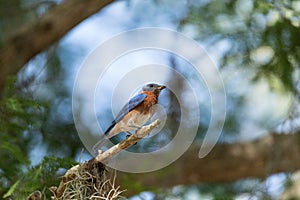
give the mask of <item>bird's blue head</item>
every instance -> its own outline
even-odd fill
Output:
[[[146,91],[158,93],[162,90],[166,88],[166,86],[153,83],[150,83],[146,85],[141,89],[144,91]]]

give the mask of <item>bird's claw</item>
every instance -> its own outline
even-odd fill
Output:
[[[132,134],[133,133],[127,132],[126,139],[130,137]],[[135,145],[137,144],[137,142],[134,144],[132,145]]]

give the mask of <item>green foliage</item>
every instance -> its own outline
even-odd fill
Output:
[[[143,192],[143,191],[152,190],[150,189],[154,190],[157,188],[147,188],[139,182],[135,181],[133,181],[130,177],[130,175],[124,175],[122,178],[122,186],[126,188],[130,188],[130,190],[135,191],[137,194]]]
[[[10,78],[7,85],[3,98],[0,103],[0,156],[2,160],[0,163],[0,196],[4,198],[11,197],[15,199],[23,199],[32,192],[38,190],[43,191],[50,195],[50,192],[46,189],[53,185],[57,185],[59,181],[57,177],[60,169],[67,169],[75,164],[74,159],[70,158],[45,157],[41,163],[33,167],[32,167],[30,155],[35,146],[37,139],[41,137],[41,132],[45,119],[49,110],[48,104],[44,102],[34,100],[28,97],[14,89],[15,82],[16,78]]]
[[[280,80],[287,90],[291,91],[295,91],[295,82],[299,80],[295,75],[295,71],[299,71],[300,51],[300,30],[299,28],[300,24],[299,11],[294,4],[295,2],[291,0],[283,1],[263,1],[257,0],[249,1],[241,0],[237,1],[230,0],[226,1],[209,1],[209,3],[205,3],[200,6],[196,5],[192,7],[189,15],[184,24],[191,25],[196,28],[199,34],[198,38],[203,42],[204,40],[213,47],[217,42],[226,41],[231,45],[224,55],[221,61],[222,67],[231,66],[236,66],[239,68],[251,68],[256,71],[256,76],[254,80],[264,77],[271,80],[275,77]],[[268,47],[272,54],[268,60],[265,56],[265,60],[260,61],[252,55],[261,47]],[[269,84],[272,85],[272,80]]]
[[[40,105],[33,101],[28,100],[21,97],[17,95],[12,92],[13,85],[14,83],[14,79],[10,79],[7,84],[8,86],[5,92],[4,97],[0,103],[0,124],[1,130],[0,141],[0,157],[4,161],[0,163],[0,177],[1,181],[0,190],[0,194],[4,192],[4,190],[14,182],[16,177],[18,177],[21,173],[21,169],[28,167],[30,163],[28,155],[30,149],[28,145],[31,138],[26,137],[26,133],[33,127],[31,121],[34,121],[39,118],[41,113],[39,109]]]
[[[17,188],[19,185],[21,181],[22,180],[19,180],[15,182],[3,196],[3,198],[6,198],[12,196],[13,194],[17,189]]]
[[[65,168],[71,166],[74,162],[74,158],[78,153],[81,144],[73,123],[71,109],[71,96],[64,86],[65,74],[56,51],[57,49],[54,47],[43,53],[35,59],[31,60],[30,70],[28,72],[26,67],[15,77],[10,77],[7,82],[0,104],[0,156],[2,161],[0,163],[0,199],[3,197],[13,197],[13,199],[23,199],[35,190],[48,191],[44,188],[54,185],[58,185],[59,181],[57,171],[60,168]],[[0,1],[0,14],[1,18],[0,27],[4,32],[0,34],[0,45],[2,45],[3,41],[11,31],[15,31],[21,24],[35,18],[41,10],[46,11],[48,7],[55,4],[55,2],[49,1],[25,1],[27,2],[17,0],[5,1]],[[40,164],[36,164],[40,160],[42,156],[47,156]],[[39,157],[35,158],[37,151]],[[36,94],[37,89],[40,93]]]
[[[4,196],[5,197],[12,195],[17,199],[23,199],[27,196],[34,191],[43,191],[43,194],[49,198],[50,198],[51,192],[47,189],[52,186],[58,185],[59,180],[58,176],[61,176],[63,171],[60,169],[68,169],[72,166],[76,164],[73,159],[69,158],[45,157],[42,162],[38,165],[30,168],[27,172],[23,174],[23,177],[19,179],[10,187],[8,191]]]

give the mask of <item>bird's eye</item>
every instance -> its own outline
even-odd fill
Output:
[[[151,88],[155,86],[153,84],[149,84],[150,89]]]

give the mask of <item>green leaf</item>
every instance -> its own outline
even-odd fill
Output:
[[[42,172],[42,167],[41,166],[37,167],[37,168],[34,175],[33,180],[37,180],[41,174]]]
[[[8,98],[6,102],[8,109],[12,110],[16,112],[23,112],[23,109],[18,99],[14,98]]]
[[[21,179],[19,179],[19,180],[15,182],[3,196],[3,198],[6,198],[12,195],[13,194],[20,183],[21,181]]]
[[[24,154],[18,146],[11,144],[8,142],[3,142],[0,147],[1,148],[7,150],[12,153],[15,158],[22,163],[28,165],[30,164],[30,162],[26,156]]]

